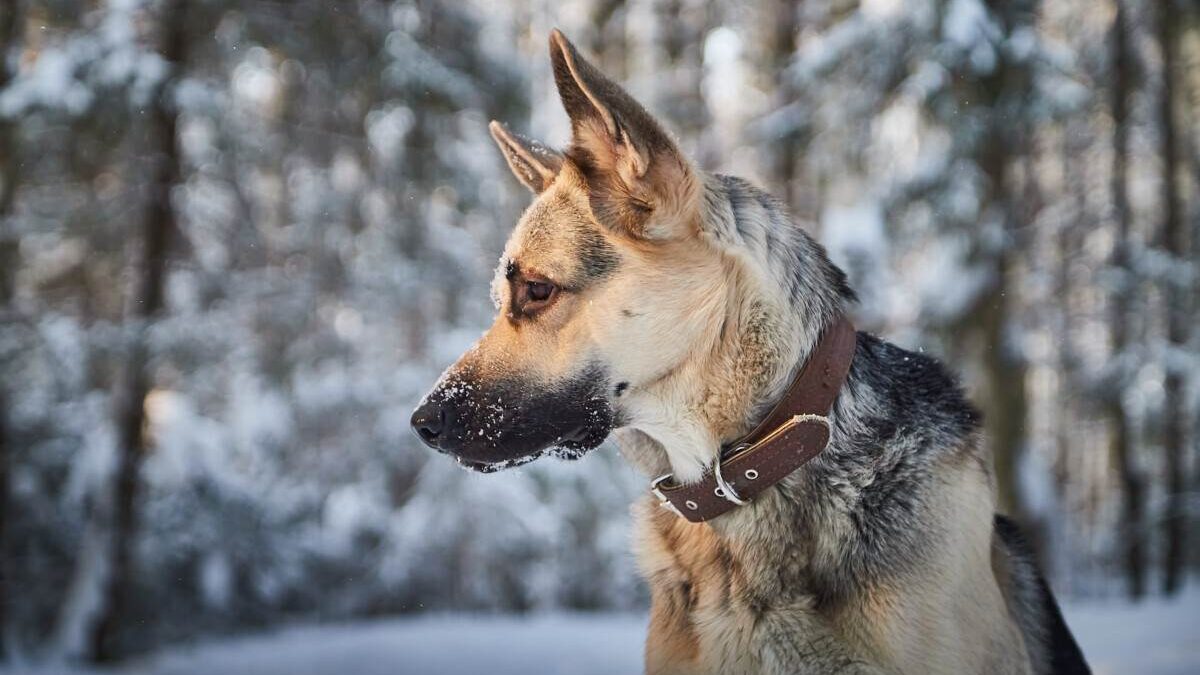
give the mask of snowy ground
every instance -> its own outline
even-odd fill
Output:
[[[1200,589],[1193,588],[1172,601],[1156,599],[1136,605],[1120,604],[1075,604],[1064,607],[1068,622],[1097,675],[1133,674],[1152,675],[1194,675],[1200,672]]]
[[[646,620],[644,616],[559,614],[524,618],[447,615],[335,625],[291,628],[265,635],[170,649],[119,669],[113,675],[407,675],[474,673],[568,675],[623,675],[640,672],[642,643]],[[1068,619],[1098,675],[1133,673],[1144,675],[1180,675],[1200,673],[1200,591],[1195,590],[1174,601],[1155,600],[1136,606],[1120,604],[1076,604],[1066,607]],[[32,673],[57,675],[72,671],[44,666],[36,670],[0,669],[0,674]]]

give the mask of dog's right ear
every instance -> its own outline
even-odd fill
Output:
[[[671,138],[648,112],[623,89],[586,60],[560,31],[553,30],[550,37],[550,59],[558,91],[572,126],[572,144],[566,155],[580,171],[588,186],[591,209],[599,223],[641,239],[677,238],[692,233],[696,222],[699,189],[695,171]]]
[[[563,158],[561,154],[539,142],[508,130],[504,125],[494,119],[489,125],[489,131],[500,149],[513,173],[522,183],[536,194],[540,194],[552,184],[562,166]]]

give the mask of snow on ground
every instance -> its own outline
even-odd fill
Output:
[[[543,673],[547,675],[603,675],[640,672],[645,618],[625,615],[549,615],[527,618],[442,615],[424,618],[389,620],[343,626],[294,628],[263,638],[221,643],[166,654],[131,672],[158,675],[331,675],[405,675],[485,673],[497,675]]]
[[[0,675],[347,675],[450,675],[484,673],[491,675],[624,675],[641,672],[646,617],[624,614],[551,614],[526,617],[441,614],[415,618],[402,618],[329,625],[300,626],[251,637],[200,643],[194,646],[173,647],[114,670],[96,674],[77,669],[44,666],[34,669],[0,669]]]
[[[1108,604],[1092,603],[1071,604],[1064,607],[1068,624],[1076,636],[1096,675],[1137,674],[1152,675],[1194,675],[1200,672],[1200,589],[1194,585],[1172,601],[1156,598],[1134,605],[1116,602]]]
[[[112,671],[108,675],[373,675],[449,675],[487,672],[496,675],[624,675],[640,672],[645,616],[608,614],[556,614],[515,617],[440,614],[416,618],[404,618],[324,626],[293,627],[258,636],[172,648]],[[1075,603],[1064,608],[1069,622],[1097,675],[1136,673],[1143,675],[1180,675],[1200,673],[1200,592],[1197,588],[1172,601],[1157,599],[1134,605],[1119,603]],[[44,666],[35,670],[0,668],[0,675],[43,675],[85,672]]]

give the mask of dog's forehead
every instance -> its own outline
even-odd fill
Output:
[[[515,263],[521,270],[545,276],[566,287],[578,287],[612,272],[619,258],[617,251],[587,210],[586,201],[581,202],[580,196],[567,189],[552,188],[535,201],[524,213],[507,242],[497,274],[498,278],[505,274],[509,263]]]

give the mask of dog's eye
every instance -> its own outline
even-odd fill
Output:
[[[539,303],[545,302],[549,300],[555,291],[555,287],[552,283],[530,280],[526,282],[526,292],[527,298],[530,302]]]
[[[516,319],[521,316],[531,316],[552,305],[556,299],[560,289],[554,283],[541,278],[529,278],[525,277],[513,280],[513,296],[510,313],[510,318]]]

